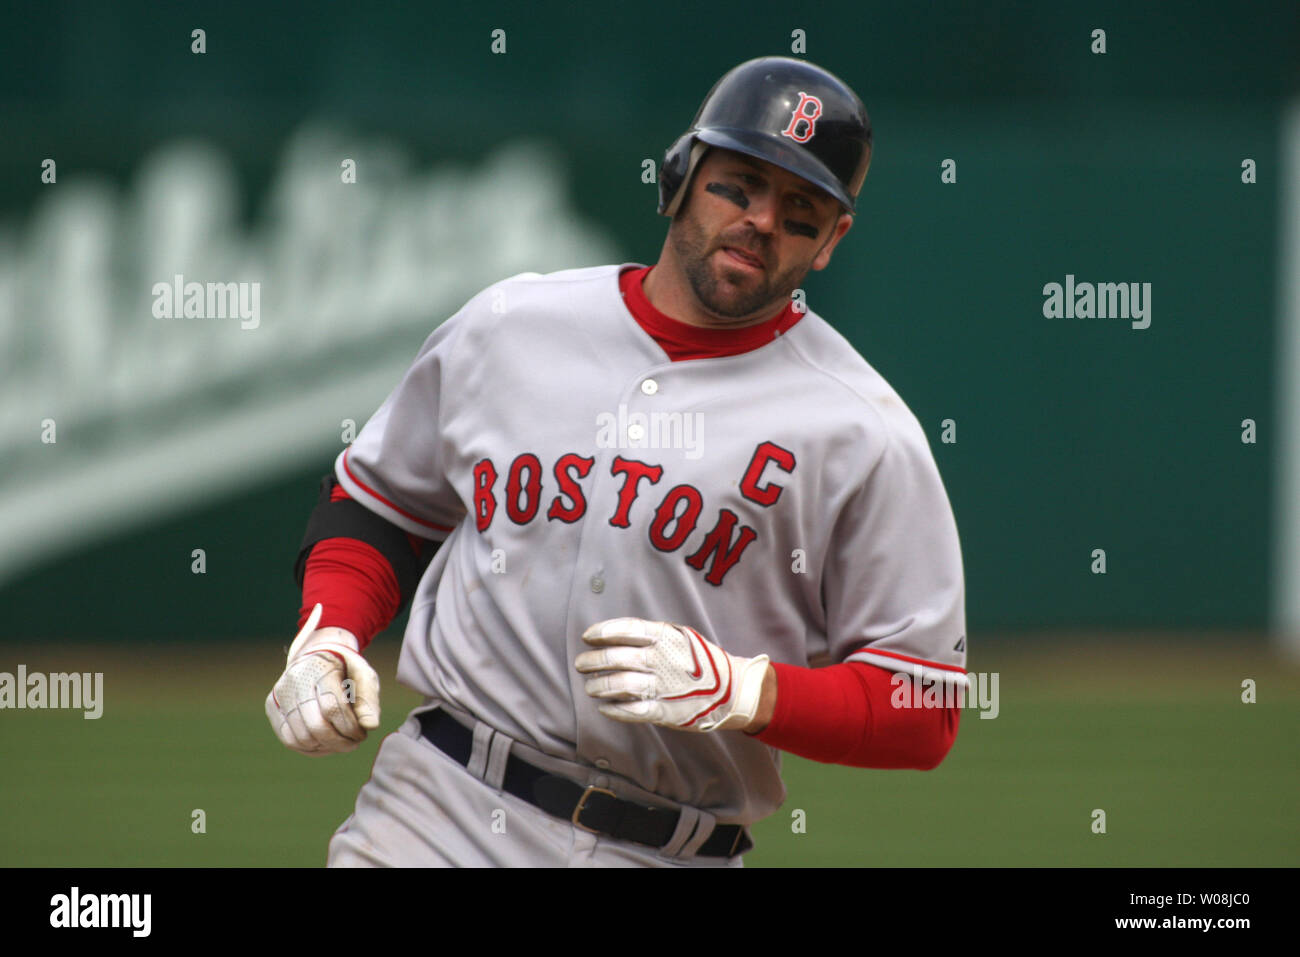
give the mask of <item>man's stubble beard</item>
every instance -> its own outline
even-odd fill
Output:
[[[720,285],[710,261],[716,250],[709,250],[707,239],[687,208],[679,210],[670,229],[670,241],[675,254],[695,294],[705,309],[714,314],[727,318],[746,318],[782,300],[788,302],[792,293],[801,284],[810,267],[794,267],[783,274],[770,278],[770,270],[766,269],[762,278],[752,291],[739,293],[739,298],[726,299],[719,292]]]

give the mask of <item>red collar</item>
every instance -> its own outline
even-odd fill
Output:
[[[654,266],[623,270],[619,276],[619,286],[629,311],[646,333],[651,336],[673,361],[730,356],[745,353],[766,345],[795,325],[803,316],[789,304],[776,316],[761,323],[735,330],[706,328],[685,323],[664,314],[650,303],[643,290],[644,279]]]

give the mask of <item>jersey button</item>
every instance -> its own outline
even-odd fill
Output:
[[[605,586],[604,579],[597,575],[592,577],[590,581],[591,590],[595,593],[602,593]]]
[[[635,423],[628,425],[627,434],[629,439],[635,441],[639,441],[644,437],[645,431],[641,425]]]
[[[653,378],[646,378],[641,385],[641,391],[646,395],[654,395],[658,390],[658,384]]]

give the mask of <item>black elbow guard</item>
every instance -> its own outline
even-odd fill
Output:
[[[351,499],[334,502],[330,501],[332,490],[338,484],[334,474],[322,477],[318,501],[309,518],[306,530],[294,567],[295,581],[302,588],[308,558],[314,545],[325,538],[342,537],[360,540],[374,547],[391,565],[396,575],[403,608],[411,598],[438,545],[428,540],[419,557],[414,553],[405,531]]]

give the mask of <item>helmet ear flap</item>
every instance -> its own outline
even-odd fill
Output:
[[[672,218],[680,206],[688,189],[691,175],[703,155],[708,150],[708,145],[696,139],[694,133],[688,133],[678,138],[666,152],[659,174],[659,202],[658,213]]]

